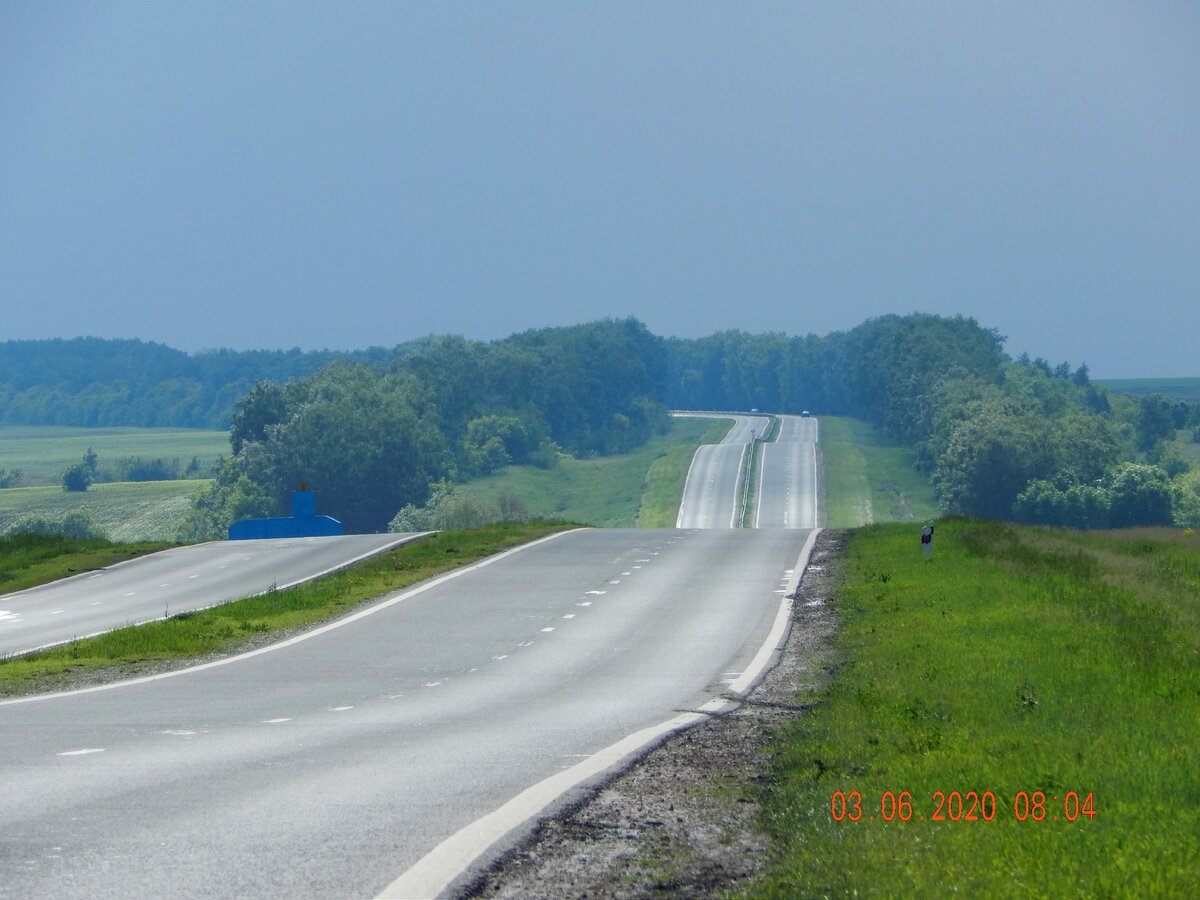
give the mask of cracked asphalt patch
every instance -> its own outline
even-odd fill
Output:
[[[805,714],[834,666],[833,638],[837,627],[834,599],[842,578],[840,562],[848,531],[826,531],[819,535],[793,605],[791,631],[778,662],[741,707],[670,737],[582,803],[542,822],[528,839],[481,876],[460,896],[476,898],[577,898],[721,897],[748,885],[770,860],[770,842],[757,826],[762,788],[771,780],[769,750],[781,728],[795,716]]]

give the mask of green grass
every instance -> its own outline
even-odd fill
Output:
[[[219,455],[230,455],[229,432],[194,429],[136,428],[79,428],[73,427],[0,425],[0,468],[22,470],[22,484],[59,484],[62,472],[65,468],[82,460],[89,447],[95,450],[101,471],[123,457],[161,458],[167,461],[178,458],[184,467],[197,456],[204,472],[209,470]]]
[[[1200,377],[1185,378],[1108,379],[1097,380],[1097,383],[1116,393],[1137,396],[1153,393],[1160,393],[1173,399],[1191,403],[1200,403]]]
[[[778,746],[763,819],[778,848],[775,864],[750,896],[780,897],[860,894],[876,896],[1200,896],[1200,537],[1172,530],[1079,533],[953,520],[938,525],[933,558],[923,560],[913,528],[895,524],[863,528],[850,539],[845,584],[834,601],[843,618],[840,664],[823,695],[812,714],[795,720]],[[993,791],[997,804],[996,821],[932,821],[935,792]],[[1045,821],[1016,821],[1013,802],[1019,791],[1049,795]],[[912,792],[913,821],[884,823],[881,801],[885,792]],[[831,800],[836,791],[860,793],[863,818],[858,823],[832,821]],[[1094,798],[1095,817],[1068,822],[1062,800],[1070,790]]]
[[[509,523],[465,531],[448,531],[411,543],[306,584],[135,627],[126,628],[45,651],[0,661],[0,696],[56,689],[67,679],[103,669],[122,676],[135,675],[148,665],[235,652],[250,640],[269,637],[336,617],[363,603],[435,575],[570,526],[544,523]]]
[[[101,540],[82,541],[54,535],[18,535],[9,537],[0,537],[0,594],[10,593],[83,572],[95,570],[141,555],[163,549],[171,545],[163,543],[116,544]]]
[[[191,507],[192,498],[207,488],[210,482],[206,480],[184,480],[180,481],[113,483],[95,484],[87,492],[66,492],[55,486],[11,488],[0,491],[0,533],[23,515],[39,515],[53,518],[74,510],[86,511],[98,527],[102,529],[110,540],[125,542],[174,540],[181,520]]]
[[[493,504],[505,493],[516,497],[537,517],[564,519],[599,527],[674,527],[688,465],[697,445],[712,440],[720,440],[729,429],[729,420],[682,417],[673,419],[669,433],[652,439],[640,449],[625,455],[588,459],[562,458],[553,470],[526,466],[510,466],[493,475],[461,485],[457,490]]]
[[[834,528],[855,527],[875,522],[918,521],[936,517],[938,510],[932,483],[914,470],[915,454],[910,448],[889,446],[869,424],[852,418],[822,416],[819,421],[819,447],[823,464],[823,525]]]

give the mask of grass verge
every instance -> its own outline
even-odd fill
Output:
[[[811,715],[795,719],[776,750],[764,821],[778,848],[777,860],[751,897],[838,895],[929,896],[958,893],[968,896],[1200,896],[1200,743],[1200,544],[1197,537],[1171,530],[1079,533],[953,520],[939,524],[933,558],[922,559],[914,528],[883,524],[859,530],[849,541],[844,587],[836,600],[845,624],[838,641],[843,662]],[[995,821],[966,821],[971,791],[995,796]],[[830,810],[836,791],[849,798],[849,811],[839,824]],[[911,796],[911,821],[883,820]],[[938,822],[938,791],[948,799]],[[950,794],[957,791],[966,801],[960,811]]]
[[[587,459],[562,458],[554,469],[541,469],[529,466],[510,466],[493,475],[458,486],[457,490],[494,506],[504,494],[517,498],[534,516],[563,519],[599,527],[674,527],[688,465],[696,447],[716,435],[717,442],[729,431],[729,420],[682,417],[673,419],[669,433],[653,438],[635,452],[616,456]]]
[[[83,541],[55,535],[22,535],[0,537],[0,594],[11,593],[81,573],[98,569],[139,556],[165,549],[174,545],[165,543],[115,544],[103,540],[89,540]]]
[[[570,526],[558,523],[503,523],[479,529],[445,532],[408,544],[306,584],[135,627],[126,628],[32,654],[0,661],[0,696],[55,690],[89,675],[107,679],[131,676],[161,664],[234,653],[252,641],[256,643],[339,616],[356,606],[390,592]]]
[[[834,528],[856,527],[874,522],[915,521],[934,518],[939,514],[932,483],[914,470],[915,452],[908,448],[887,445],[875,429],[867,423],[851,418],[821,416],[819,449],[823,460],[824,500],[824,526]]]

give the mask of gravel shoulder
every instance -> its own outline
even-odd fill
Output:
[[[528,838],[467,888],[461,896],[474,898],[653,897],[722,897],[749,884],[770,860],[770,840],[758,829],[759,795],[771,778],[769,750],[782,726],[811,707],[834,665],[833,640],[837,627],[834,599],[842,578],[840,562],[848,531],[826,531],[819,535],[793,605],[791,631],[777,663],[739,708],[674,735],[578,805],[542,822]]]

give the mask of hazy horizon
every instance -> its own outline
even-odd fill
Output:
[[[1188,3],[1020,2],[982,9],[949,2],[757,5],[520,2],[506,5],[265,3],[164,6],[143,1],[0,3],[0,283],[7,315],[1,338],[134,337],[186,350],[386,347],[438,333],[491,341],[525,329],[635,316],[657,335],[693,338],[731,329],[825,335],[889,313],[965,314],[1006,336],[1008,353],[1088,365],[1095,378],[1199,376],[1193,336],[1200,297],[1200,6]]]

